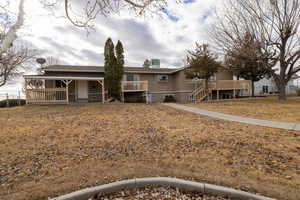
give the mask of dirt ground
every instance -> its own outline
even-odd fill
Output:
[[[277,100],[277,97],[269,97],[265,98],[248,100],[237,100],[209,103],[205,103],[187,104],[190,106],[197,107],[203,109],[220,112],[228,114],[232,114],[246,117],[250,117],[260,119],[272,120],[276,121],[295,122],[300,122],[300,98],[290,98],[286,101],[281,101]]]
[[[120,105],[98,105],[43,106],[6,108],[0,110],[0,199],[7,200],[29,200],[46,199],[87,187],[129,178],[161,176],[174,177],[231,187],[280,199],[300,200],[300,132],[260,127],[213,119],[169,108],[163,105],[128,104]]]

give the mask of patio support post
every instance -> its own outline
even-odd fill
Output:
[[[67,103],[69,103],[69,84],[73,81],[71,80],[62,80],[66,85],[66,93]]]
[[[146,102],[148,105],[149,101],[148,92],[147,90],[145,94],[146,96]]]
[[[102,103],[105,103],[105,93],[104,80],[100,81],[102,82]]]
[[[217,100],[219,100],[219,90],[217,90]]]
[[[102,92],[102,103],[105,103],[105,87],[104,80],[98,80],[98,82],[101,86]]]

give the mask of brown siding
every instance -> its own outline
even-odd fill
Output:
[[[174,85],[175,91],[192,91],[193,89],[193,84],[190,83],[188,79],[187,80],[185,74],[184,70],[182,70],[178,72],[173,75],[174,79]]]
[[[173,91],[173,77],[172,75],[168,75],[168,82],[159,82],[158,79],[158,75],[160,74],[140,74],[140,81],[148,81],[149,92],[158,92],[169,91]]]

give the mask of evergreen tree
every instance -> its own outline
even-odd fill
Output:
[[[121,100],[121,83],[123,75],[124,61],[124,52],[122,43],[119,40],[115,48],[113,43],[111,39],[109,38],[108,38],[105,44],[104,56],[105,58],[105,83],[106,87],[108,90],[108,95],[113,98],[116,99]]]
[[[115,62],[114,46],[113,42],[112,42],[111,38],[108,38],[105,44],[104,54],[105,60],[105,66],[104,64],[105,72],[105,84],[108,91],[108,95],[111,96],[112,96],[113,86],[114,75],[114,71],[113,67]]]
[[[116,65],[115,82],[115,92],[114,97],[120,100],[121,88],[121,82],[123,77],[124,69],[124,62],[125,64],[124,57],[124,51],[123,46],[121,42],[122,41],[118,41],[118,42],[116,46]]]
[[[207,44],[200,45],[196,42],[196,49],[193,51],[188,51],[188,54],[186,59],[188,68],[185,71],[187,78],[194,78],[205,79],[206,81],[206,88],[208,85],[208,81],[211,76],[212,76],[219,71],[217,70],[223,66],[218,62],[217,61],[217,56],[214,55],[209,49]]]
[[[151,61],[147,59],[146,59],[143,64],[143,67],[146,68],[150,68],[151,64]]]
[[[264,53],[260,44],[255,38],[254,36],[249,33],[246,33],[242,40],[236,43],[234,48],[227,52],[225,59],[225,63],[235,74],[238,78],[240,77],[252,81],[252,97],[255,94],[254,89],[255,91],[254,83],[266,77],[270,77],[271,75],[269,70],[266,66],[265,60],[262,58],[268,57],[267,53]]]

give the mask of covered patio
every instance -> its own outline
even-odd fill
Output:
[[[28,75],[24,75],[25,83],[26,104],[64,104],[80,102],[98,102],[105,103],[105,94],[104,77],[95,77],[73,76],[62,76]]]

